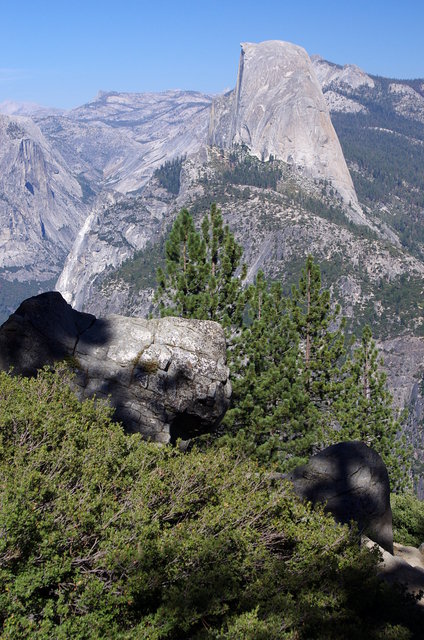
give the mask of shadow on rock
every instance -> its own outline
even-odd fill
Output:
[[[34,375],[42,367],[65,359],[75,372],[75,387],[80,397],[95,397],[108,399],[114,408],[116,418],[122,421],[127,431],[140,433],[147,439],[157,442],[174,442],[179,438],[186,439],[213,430],[219,423],[229,405],[231,390],[226,363],[226,343],[222,328],[215,322],[169,318],[149,320],[115,315],[98,319],[94,316],[76,311],[55,291],[27,299],[0,328],[0,369],[27,376]]]
[[[295,469],[287,478],[292,481],[296,495],[313,503],[323,503],[327,511],[331,512],[338,522],[348,524],[353,520],[358,524],[359,532],[367,535],[389,553],[393,554],[392,514],[390,504],[390,489],[387,469],[381,457],[373,450],[360,441],[354,441],[332,445],[311,458],[308,463]]]

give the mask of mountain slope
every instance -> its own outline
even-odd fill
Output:
[[[72,175],[60,155],[54,150],[33,121],[26,117],[0,115],[0,290],[0,311],[6,316],[12,304],[16,306],[13,293],[13,282],[20,282],[17,286],[19,293],[37,292],[43,281],[51,287],[61,268],[87,212],[82,200],[82,192],[79,183]]]
[[[59,149],[73,171],[84,176],[95,190],[110,189],[123,193],[140,190],[156,168],[166,160],[197,151],[200,145],[206,141],[211,97],[197,92],[183,91],[169,91],[162,93],[131,94],[111,92],[101,93],[91,102],[57,117],[40,118],[38,122],[45,135]]]
[[[424,80],[401,81],[369,76],[359,69],[350,65],[342,67],[315,57],[313,63],[317,76],[321,80],[325,98],[332,113],[332,119],[343,149],[360,201],[366,208],[369,217],[379,224],[389,225],[399,236],[402,246],[420,259],[424,258]]]

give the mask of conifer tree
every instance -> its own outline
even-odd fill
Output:
[[[404,487],[407,452],[403,444],[395,438],[399,427],[393,416],[390,395],[387,390],[385,376],[379,368],[378,355],[369,327],[364,330],[361,345],[342,367],[342,361],[345,355],[344,320],[340,318],[340,307],[331,305],[330,292],[322,289],[320,270],[309,255],[297,286],[292,288],[292,298],[285,298],[280,283],[267,284],[263,272],[258,273],[255,283],[243,291],[242,287],[245,271],[239,279],[234,275],[241,261],[242,250],[227,227],[223,226],[221,212],[213,204],[198,233],[188,210],[182,210],[175,221],[166,246],[166,270],[158,273],[159,288],[157,295],[162,315],[173,315],[221,321],[227,328],[227,336],[231,338],[228,352],[233,381],[233,405],[224,418],[225,441],[266,463],[273,462],[281,469],[289,469],[304,461],[316,450],[342,440],[360,439],[380,453],[388,466],[393,488]],[[249,320],[243,324],[243,314],[248,306]]]
[[[280,283],[267,284],[263,273],[259,271],[254,285],[249,288],[247,294],[250,313],[250,324],[245,326],[236,343],[232,356],[233,384],[233,406],[226,414],[224,424],[233,438],[232,444],[263,462],[275,462],[280,469],[289,469],[304,461],[312,453],[318,434],[310,425],[318,425],[317,410],[310,401],[299,372],[302,366],[298,335],[295,324],[291,318],[288,300],[284,297]]]
[[[405,442],[398,437],[400,426],[393,416],[392,397],[387,388],[386,374],[381,369],[383,362],[378,356],[378,351],[372,336],[371,328],[367,325],[363,330],[360,344],[355,350],[352,357],[347,360],[344,368],[344,380],[335,407],[340,429],[337,433],[337,440],[361,440],[374,449],[381,455],[388,469],[392,490],[399,490],[406,487],[409,483],[408,477],[410,452]]]
[[[331,304],[330,292],[322,288],[321,276],[319,267],[314,261],[313,257],[309,254],[297,287],[292,287],[292,296],[290,304],[292,318],[298,332],[302,357],[299,373],[303,380],[305,391],[316,411],[309,411],[312,420],[318,420],[319,425],[310,423],[310,429],[317,434],[320,428],[321,434],[316,443],[317,449],[330,444],[333,438],[334,417],[332,407],[334,400],[339,396],[342,383],[341,366],[345,353],[344,318],[340,318],[340,306]]]
[[[207,319],[219,321],[227,329],[234,325],[239,326],[241,322],[244,304],[241,293],[246,271],[244,266],[239,277],[235,275],[242,257],[242,248],[235,240],[228,226],[224,226],[221,212],[213,203],[209,213],[203,219],[200,232],[196,230],[191,214],[185,208],[179,213],[173,225],[166,246],[166,269],[158,271],[158,288],[156,297],[161,315],[174,315],[189,318]]]

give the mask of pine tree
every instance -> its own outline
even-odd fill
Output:
[[[318,413],[311,412],[315,421],[317,415],[322,428],[321,441],[316,444],[323,446],[328,444],[334,420],[332,413],[332,406],[334,399],[338,397],[342,383],[341,368],[342,361],[345,354],[345,338],[344,334],[345,320],[340,317],[340,309],[339,305],[332,306],[330,292],[322,288],[320,269],[309,254],[301,274],[298,287],[292,287],[291,311],[292,317],[298,333],[303,357],[299,373],[302,377],[305,391]]]
[[[246,274],[246,268],[242,267],[240,277],[236,276],[242,256],[242,248],[235,240],[228,226],[224,226],[221,211],[213,204],[208,215],[203,218],[200,232],[196,230],[191,214],[185,208],[179,213],[173,225],[166,246],[166,268],[158,272],[158,288],[156,297],[161,315],[174,315],[189,318],[207,319],[221,322],[228,330],[232,325],[240,326],[244,305],[242,293],[242,284]]]
[[[363,331],[360,344],[355,350],[352,358],[348,359],[344,367],[344,375],[343,386],[335,406],[340,429],[337,435],[337,440],[361,440],[374,449],[381,455],[388,469],[392,490],[399,490],[405,488],[409,483],[408,477],[409,466],[408,459],[411,453],[403,440],[398,437],[400,426],[393,416],[392,397],[387,387],[386,375],[382,370],[383,361],[379,358],[377,348],[373,339],[370,327],[366,326]]]
[[[193,307],[200,307],[202,302],[202,294],[207,275],[206,258],[206,249],[197,232],[191,215],[187,209],[182,209],[178,215],[171,229],[165,248],[166,268],[158,270],[158,287],[156,295],[161,315],[173,315],[185,317],[192,317]],[[199,308],[198,312],[202,313]]]
[[[364,330],[361,345],[342,366],[345,355],[344,319],[340,319],[340,307],[332,305],[329,291],[322,289],[320,270],[309,255],[297,286],[292,288],[292,298],[285,298],[280,283],[267,284],[263,272],[258,273],[255,283],[243,291],[244,269],[240,278],[234,276],[240,264],[242,250],[227,227],[223,226],[221,213],[214,204],[197,231],[188,210],[182,210],[175,221],[166,246],[166,270],[159,273],[158,297],[161,314],[221,321],[227,328],[227,335],[230,339],[228,354],[233,380],[233,405],[224,418],[225,441],[266,463],[274,462],[280,469],[288,469],[304,461],[316,450],[342,440],[361,439],[380,453],[388,466],[393,488],[404,487],[407,452],[403,443],[396,439],[399,426],[393,416],[390,395],[387,390],[385,376],[379,368],[378,354],[369,327]],[[250,318],[242,323],[247,307]]]
[[[236,343],[232,356],[233,388],[233,406],[227,413],[224,420],[224,426],[231,435],[226,437],[233,445],[263,462],[276,464],[278,468],[286,470],[302,462],[311,454],[318,435],[310,425],[318,423],[317,411],[310,401],[299,372],[302,366],[298,334],[290,313],[288,301],[283,295],[280,283],[267,284],[263,273],[259,272],[254,284],[247,291],[251,323],[245,326]]]

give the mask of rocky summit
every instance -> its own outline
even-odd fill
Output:
[[[351,214],[357,221],[363,219],[351,178],[320,87],[310,59],[305,50],[291,43],[276,41],[267,41],[259,44],[243,43],[241,54],[236,89],[213,102],[209,132],[209,144],[230,149],[234,144],[245,145],[253,155],[264,161],[276,158],[300,168],[312,177],[330,181],[355,212]]]
[[[15,374],[34,375],[39,368],[64,360],[75,372],[74,385],[81,398],[92,397],[110,400],[115,410],[115,417],[122,421],[128,432],[140,432],[145,438],[158,443],[175,442],[179,438],[184,440],[212,430],[219,422],[228,407],[231,391],[226,362],[226,343],[222,327],[215,322],[174,318],[150,320],[117,316],[99,318],[73,310],[57,292],[50,292],[25,300],[0,328],[0,369],[7,371],[12,367]]]

